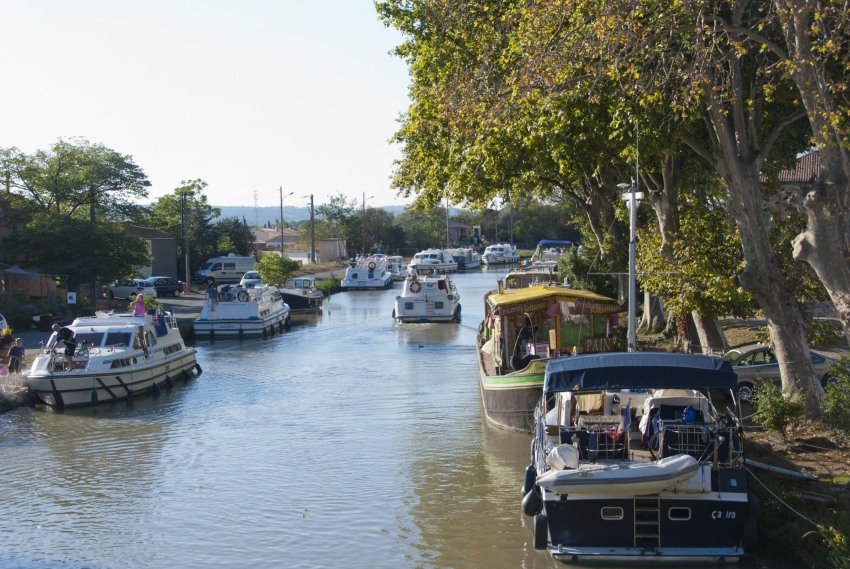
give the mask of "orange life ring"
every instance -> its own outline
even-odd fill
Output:
[[[376,263],[373,261],[368,263],[368,268],[372,270],[374,270],[376,267]]]
[[[409,285],[409,289],[411,293],[416,294],[421,291],[422,285],[418,281],[414,281]]]

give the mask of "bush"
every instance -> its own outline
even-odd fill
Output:
[[[831,320],[813,320],[808,323],[806,331],[806,338],[810,345],[819,346],[833,346],[838,345],[844,336],[843,329],[839,322]]]
[[[830,440],[841,446],[847,446],[850,442],[850,356],[846,355],[828,364],[829,373],[832,379],[827,385],[822,406],[822,420],[825,426],[830,429]]]
[[[787,429],[793,424],[798,423],[805,415],[805,403],[797,398],[786,397],[781,388],[769,381],[758,379],[754,387],[753,401],[756,411],[753,418],[769,431],[780,434],[783,438],[787,438]]]
[[[29,330],[33,324],[31,311],[27,307],[27,299],[21,294],[15,293],[0,297],[0,313],[2,313],[8,322],[8,326],[14,330]]]

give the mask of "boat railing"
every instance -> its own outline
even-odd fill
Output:
[[[727,468],[740,464],[743,454],[740,430],[736,425],[727,425],[725,421],[698,423],[688,423],[679,420],[675,421],[662,421],[660,428],[649,441],[650,452],[656,454],[659,459],[681,454],[686,454],[694,457],[700,462],[711,462],[714,468],[722,467]]]

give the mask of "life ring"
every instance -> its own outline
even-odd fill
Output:
[[[414,281],[409,284],[409,289],[411,293],[416,294],[421,291],[422,285],[418,281]]]
[[[368,267],[370,270],[374,270],[376,267],[376,263],[373,261],[372,261],[368,263]]]

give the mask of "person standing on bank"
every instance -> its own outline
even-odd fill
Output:
[[[61,327],[57,324],[53,324],[52,330],[57,333],[57,337],[59,341],[62,341],[65,346],[64,357],[65,355],[65,371],[70,371],[73,367],[73,358],[77,346],[77,342],[75,338],[75,332],[69,328],[65,327]]]
[[[9,363],[8,368],[10,374],[15,373],[20,374],[21,365],[24,355],[23,341],[21,338],[17,338],[14,345],[9,349],[8,354]]]
[[[131,302],[130,307],[133,311],[133,316],[144,316],[146,312],[145,301],[143,294],[138,294],[135,299]]]

